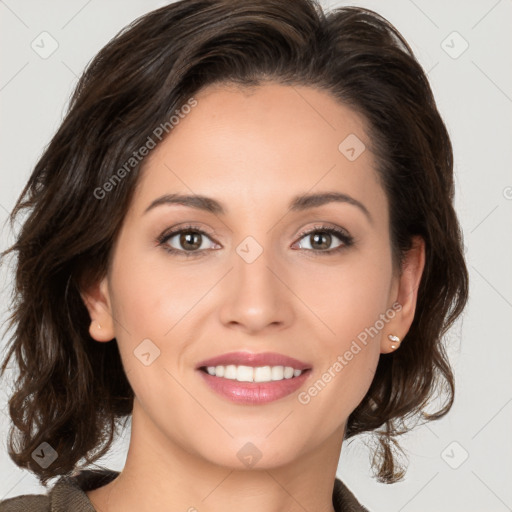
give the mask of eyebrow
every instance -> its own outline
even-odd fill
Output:
[[[346,194],[337,192],[324,192],[322,193],[298,195],[293,198],[289,205],[289,209],[294,212],[301,211],[321,206],[333,202],[350,204],[356,207],[365,214],[370,223],[373,223],[373,219],[370,213],[363,203]],[[153,200],[145,210],[143,214],[161,205],[177,204],[209,212],[218,215],[225,215],[226,211],[220,202],[210,197],[199,195],[188,195],[175,193],[163,195]]]

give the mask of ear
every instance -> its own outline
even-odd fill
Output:
[[[89,312],[91,323],[89,329],[91,337],[97,341],[104,342],[112,340],[115,336],[114,331],[114,325],[110,293],[108,283],[108,278],[106,275],[102,280],[85,288],[81,288],[80,294]]]
[[[381,353],[387,353],[395,351],[390,346],[394,343],[389,340],[388,335],[390,334],[398,336],[401,341],[408,332],[413,321],[417,302],[418,289],[424,269],[425,261],[425,240],[420,236],[414,236],[411,249],[407,252],[403,262],[400,275],[396,277],[396,281],[393,287],[393,292],[391,296],[392,303],[397,303],[402,307],[388,324],[381,341]]]

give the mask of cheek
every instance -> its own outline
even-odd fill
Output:
[[[119,250],[111,280],[113,295],[113,310],[115,321],[115,332],[126,373],[133,379],[138,380],[133,384],[139,393],[144,394],[144,389],[149,386],[155,372],[161,366],[181,367],[188,354],[190,334],[185,328],[196,316],[198,302],[218,278],[208,273],[198,271],[181,265],[171,264],[165,255],[156,250],[149,255],[126,245],[123,250]],[[151,353],[150,358],[156,357],[149,367],[143,367],[136,354]],[[156,375],[155,390],[163,381],[169,386],[169,375],[164,373]],[[138,376],[142,370],[145,376],[142,382]],[[167,352],[172,348],[172,357]]]
[[[386,332],[386,323],[394,317],[394,311],[388,311],[392,266],[390,257],[386,258],[386,245],[379,249],[353,254],[336,267],[324,268],[316,274],[310,276],[315,284],[307,297],[308,303],[321,321],[321,326],[317,332],[317,353],[322,355],[322,367],[318,369],[313,386],[307,389],[302,402],[315,402],[319,410],[335,409],[334,418],[346,417],[362,400],[371,384],[380,356],[380,339]]]
[[[355,252],[340,261],[339,265],[310,269],[306,278],[300,278],[300,295],[325,327],[323,339],[328,340],[328,344],[341,350],[362,332],[374,325],[379,319],[381,314],[385,314],[389,302],[392,279],[392,266],[390,257],[386,257],[387,251],[385,246],[382,251],[376,250]]]
[[[176,322],[186,314],[197,300],[197,287],[201,286],[198,277],[192,273],[183,272],[183,268],[176,265],[172,266],[166,258],[163,249],[153,249],[149,255],[126,244],[125,251],[119,250],[119,256],[115,261],[112,279],[115,300],[114,305],[114,312],[129,332],[139,336],[148,336],[152,334],[161,339],[173,326]]]

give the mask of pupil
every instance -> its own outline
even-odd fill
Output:
[[[318,242],[321,237],[327,238],[328,242],[326,244],[324,243],[322,248],[328,248],[330,244],[329,245],[330,237],[331,236],[329,233],[325,233],[321,234],[319,233],[313,234],[313,236],[314,241],[313,244],[321,243],[319,244],[322,245],[321,242]]]
[[[186,234],[182,234],[180,238],[180,242],[184,248],[187,248],[187,245],[191,244],[192,245],[191,249],[196,249],[200,247],[200,242],[198,241],[200,236],[199,233],[184,233]],[[195,238],[195,243],[194,243],[193,239]]]

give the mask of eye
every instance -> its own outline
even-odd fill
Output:
[[[187,257],[192,256],[197,256],[208,249],[207,243],[205,247],[205,237],[211,240],[208,234],[202,230],[194,226],[186,226],[176,230],[166,232],[158,237],[157,241],[166,251],[170,253],[183,255]]]
[[[301,235],[301,240],[304,239],[310,242],[305,244],[310,246],[308,247],[299,247],[302,249],[306,249],[313,252],[316,255],[331,255],[345,249],[353,244],[353,237],[340,228],[336,228],[328,226],[315,226],[314,228]],[[336,247],[329,249],[333,241],[333,237],[338,239],[340,242]]]

